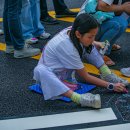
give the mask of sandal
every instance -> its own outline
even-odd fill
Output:
[[[104,56],[103,58],[106,65],[109,66],[114,66],[115,64],[115,62],[111,60],[108,56]]]
[[[116,51],[121,49],[122,48],[118,45],[116,44],[113,44],[112,49],[112,51]]]

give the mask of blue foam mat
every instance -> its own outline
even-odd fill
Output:
[[[87,92],[95,88],[96,86],[95,85],[80,83],[78,83],[78,89],[74,91],[80,94],[86,93]],[[33,91],[37,93],[42,94],[44,95],[44,91],[43,93],[42,91],[39,84],[34,84],[36,85],[29,86],[29,90]],[[64,97],[62,97],[59,99],[57,100],[62,100],[66,102],[71,102],[71,99],[63,96]]]

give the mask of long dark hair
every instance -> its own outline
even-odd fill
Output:
[[[80,34],[83,35],[86,33],[87,33],[92,29],[94,29],[98,27],[99,25],[96,19],[92,16],[86,13],[82,13],[84,14],[80,14],[79,17],[78,15],[74,22],[72,26],[72,28],[70,32],[70,38],[72,41],[77,50],[78,50],[80,57],[82,57],[82,55],[83,51],[78,38],[76,36],[75,32],[78,31],[79,31]]]

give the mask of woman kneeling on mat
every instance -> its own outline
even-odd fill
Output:
[[[121,92],[126,91],[125,87],[128,83],[127,81],[120,78],[113,74],[105,64],[101,56],[95,47],[93,43],[96,35],[98,31],[98,23],[91,15],[87,14],[80,14],[75,20],[72,27],[69,27],[63,30],[52,38],[43,49],[42,55],[37,66],[35,67],[34,72],[34,79],[38,82],[36,83],[40,83],[42,91],[44,92],[44,99],[46,100],[54,98],[61,95],[64,96],[71,98],[72,101],[82,106],[82,107],[86,107],[101,108],[101,102],[100,95],[98,94],[94,94],[96,95],[89,93],[83,94],[79,94],[75,92],[67,86],[64,82],[64,80],[73,79],[72,82],[75,81],[74,78],[74,72],[75,72],[82,78],[87,82],[94,84],[98,86],[104,87],[112,91]],[[87,61],[95,66],[100,70],[101,76],[102,79],[100,79],[91,75],[86,71],[81,59],[81,58],[85,57]]]

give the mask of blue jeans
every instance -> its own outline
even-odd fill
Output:
[[[23,38],[21,25],[20,21],[20,17],[19,17],[21,12],[22,2],[21,0],[5,0],[4,8],[3,19],[4,30],[5,36],[5,41],[8,46],[15,46],[13,47],[17,50],[22,49],[25,43],[24,42]]]
[[[96,40],[99,41],[103,41],[108,40],[110,43],[110,48],[109,46],[107,53],[105,54],[109,55],[111,51],[112,47],[112,46],[116,41],[125,31],[128,25],[128,20],[129,22],[130,16],[127,20],[123,15],[119,16],[116,16],[113,18],[109,20],[103,22],[100,26],[99,32],[98,33],[96,37]]]
[[[33,37],[37,37],[41,35],[44,31],[45,30],[43,26],[40,21],[40,7],[39,3],[40,4],[39,0],[28,0],[30,1],[24,0],[22,4],[21,22],[22,26],[23,35],[24,39],[32,38]]]

